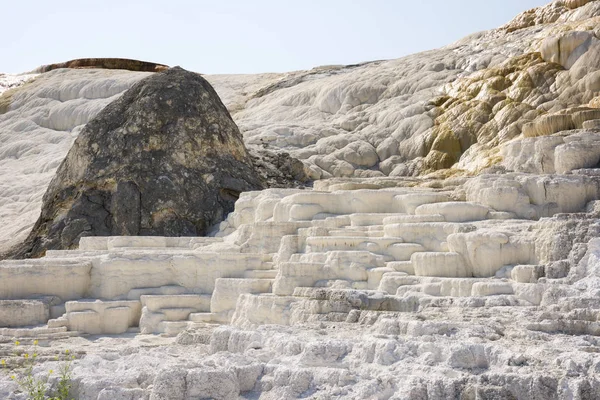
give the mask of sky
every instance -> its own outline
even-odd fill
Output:
[[[322,65],[351,64],[366,61],[398,58],[402,56],[447,45],[469,34],[501,26],[521,12],[551,2],[547,0],[296,0],[143,0],[38,0],[22,1],[0,0],[3,37],[0,43],[0,71],[14,73],[29,71],[41,65],[88,57],[113,57],[130,58],[166,64],[208,74],[279,72],[307,69]]]

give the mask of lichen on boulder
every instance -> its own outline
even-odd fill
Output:
[[[142,80],[97,115],[82,131],[59,168],[44,197],[41,214],[25,243],[12,251],[13,258],[42,256],[47,249],[72,249],[82,236],[128,235],[202,236],[210,226],[219,222],[231,211],[240,192],[264,188],[264,184],[259,176],[245,147],[239,130],[211,85],[198,74],[175,67]]]

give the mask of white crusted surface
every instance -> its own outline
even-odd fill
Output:
[[[0,263],[0,298],[13,299],[24,308],[21,316],[4,309],[0,326],[0,358],[13,362],[11,338],[40,339],[42,355],[51,358],[58,349],[71,348],[80,359],[74,363],[74,396],[82,400],[229,398],[400,399],[597,399],[600,395],[600,241],[599,197],[597,135],[588,122],[597,120],[598,1],[561,0],[519,16],[502,29],[474,35],[444,49],[393,60],[348,67],[326,67],[286,74],[210,77],[243,131],[247,142],[281,148],[304,160],[313,178],[354,176],[362,179],[318,182],[313,190],[271,190],[242,194],[234,211],[211,239],[107,238],[84,239],[79,251],[54,251],[38,261]],[[11,189],[0,205],[0,217],[7,216],[3,240],[25,234],[45,185],[77,131],[108,100],[145,75],[119,71],[61,71],[46,74],[14,93],[8,113],[0,115],[1,138],[9,138],[1,163],[17,173],[2,175]],[[514,174],[498,168],[470,179],[388,178],[421,173],[455,164],[440,176],[475,172],[500,163]],[[6,375],[0,372],[0,398],[23,399]],[[15,330],[12,325],[47,322],[47,326]],[[47,362],[34,373],[57,368],[57,363]],[[560,64],[545,63],[536,52]],[[152,334],[177,335],[177,341]],[[69,337],[86,333],[103,336]]]

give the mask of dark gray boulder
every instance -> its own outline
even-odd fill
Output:
[[[306,174],[303,162],[292,157],[287,152],[249,146],[248,150],[254,164],[262,180],[266,182],[269,188],[303,188],[311,185],[310,179]]]
[[[254,167],[238,129],[227,110],[210,84],[198,74],[175,67],[142,80],[99,113],[82,131],[59,168],[44,197],[41,215],[25,243],[12,251],[13,258],[42,256],[47,249],[75,248],[81,236],[131,235],[202,236],[210,226],[219,222],[231,211],[240,191],[263,189],[265,184]]]

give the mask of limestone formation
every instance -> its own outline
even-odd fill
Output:
[[[0,332],[5,337],[47,337],[55,340],[72,335],[117,335],[129,332],[177,337],[166,354],[161,348],[142,350],[162,339],[151,337],[136,344],[136,360],[150,367],[127,368],[127,385],[119,380],[110,367],[130,363],[116,338],[117,353],[88,346],[75,365],[74,377],[80,398],[101,399],[117,395],[183,399],[198,395],[234,399],[240,395],[264,398],[301,398],[308,390],[326,398],[365,398],[391,393],[397,398],[412,398],[434,384],[438,393],[425,398],[443,399],[490,392],[499,398],[566,398],[564,387],[581,399],[593,399],[600,389],[597,371],[600,361],[593,349],[598,346],[597,254],[599,229],[598,192],[573,192],[575,176],[538,176],[548,190],[526,175],[513,176],[511,181],[521,181],[522,195],[538,203],[531,213],[521,212],[512,197],[502,197],[503,186],[486,184],[499,192],[480,195],[482,182],[499,176],[480,176],[441,189],[406,187],[324,191],[277,189],[243,193],[215,237],[82,237],[77,250],[49,250],[42,259],[0,262],[0,302],[3,314],[12,321]],[[0,390],[14,390],[0,378]],[[33,330],[20,326],[46,324]],[[373,384],[387,376],[387,385]],[[462,196],[472,201],[448,201]],[[548,218],[536,221],[542,210]]]
[[[28,349],[36,339],[41,366],[34,368],[33,376],[42,379],[62,365],[53,358],[70,348],[74,355],[72,396],[83,400],[132,399],[170,400],[204,398],[229,399],[519,399],[594,400],[600,398],[600,162],[598,61],[600,0],[559,0],[523,13],[500,29],[475,34],[444,48],[399,59],[286,73],[207,77],[238,124],[258,176],[267,181],[270,189],[241,192],[232,212],[205,237],[133,236],[80,237],[76,249],[47,251],[43,258],[0,261],[0,359],[5,359],[8,373],[22,374],[13,341]],[[41,196],[76,136],[82,139],[101,109],[128,89],[141,87],[149,73],[91,69],[59,69],[37,75],[0,76],[0,88],[12,88],[0,100],[0,225],[0,245],[28,230],[39,208]],[[23,399],[14,382],[0,368],[0,398]],[[117,199],[127,199],[134,188],[127,180],[102,186],[116,189]],[[115,226],[123,232],[136,228],[118,216]],[[136,210],[136,202],[122,200],[126,214]],[[51,374],[47,385],[56,389],[58,375]],[[312,187],[297,188],[309,178]]]
[[[25,243],[16,250],[15,257],[42,256],[47,249],[64,249],[76,246],[81,236],[139,235],[200,236],[211,226],[221,221],[233,208],[233,204],[241,192],[262,187],[236,126],[211,86],[199,75],[175,67],[142,80],[117,100],[110,104],[85,126],[62,163],[44,195],[41,215]]]

